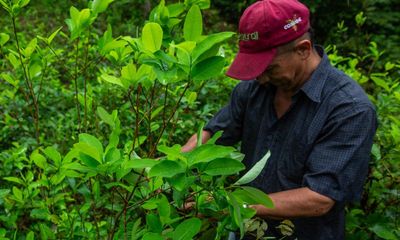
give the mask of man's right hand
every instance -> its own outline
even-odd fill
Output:
[[[181,151],[184,152],[188,152],[194,149],[197,145],[197,134],[195,134],[191,136],[184,146],[183,145]],[[211,133],[209,131],[203,130],[202,133],[202,143],[206,143],[211,137]]]

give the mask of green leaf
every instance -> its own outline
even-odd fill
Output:
[[[42,68],[41,65],[37,64],[33,64],[29,67],[29,71],[30,79],[34,79],[32,78],[39,76],[41,73]]]
[[[111,126],[112,127],[114,127],[114,121],[112,115],[107,112],[103,107],[99,106],[97,109],[97,113],[98,115],[101,119],[103,121],[107,124]]]
[[[125,87],[122,83],[120,79],[114,76],[110,75],[104,73],[104,74],[101,75],[101,79],[102,79],[107,82],[118,85],[122,87]]]
[[[17,200],[21,202],[23,202],[23,195],[22,191],[18,188],[14,186],[12,189],[13,193],[13,194],[16,199]]]
[[[229,196],[229,201],[233,208],[233,217],[236,224],[239,227],[240,231],[241,238],[243,238],[244,234],[244,223],[242,220],[242,218],[240,210],[240,206],[235,197],[232,193],[228,192],[227,191],[228,198]]]
[[[10,14],[11,14],[11,10],[10,6],[5,2],[7,1],[1,0],[0,1],[0,3],[6,11]]]
[[[193,80],[198,82],[201,81],[210,79],[215,77],[221,74],[221,72],[225,64],[225,59],[222,57],[218,56],[214,56],[206,59],[194,65],[194,66],[192,70],[192,76]]]
[[[235,181],[234,185],[241,185],[249,183],[253,181],[261,172],[264,168],[270,156],[270,151],[268,151],[261,160],[260,160],[244,175],[236,182]]]
[[[187,41],[197,41],[202,34],[203,25],[202,20],[202,15],[199,6],[195,5],[193,5],[189,10],[187,14],[185,19],[183,31],[184,39]]]
[[[113,2],[115,0],[94,0],[91,6],[91,8],[94,14],[97,14],[103,12],[107,9],[109,4]]]
[[[203,162],[210,162],[210,161],[218,158],[222,158],[227,156],[231,153],[235,151],[236,150],[232,147],[217,145],[204,144],[199,147],[196,148],[192,151],[187,154],[188,161],[189,167],[195,164]]]
[[[164,240],[164,239],[160,234],[156,233],[153,233],[149,232],[151,233],[147,233],[143,236],[142,240]]]
[[[20,184],[24,186],[25,184],[23,180],[15,177],[4,177],[3,179],[7,181],[16,183]]]
[[[48,166],[46,158],[42,155],[36,150],[30,155],[30,159],[33,160],[33,161],[36,165],[37,166],[42,169],[45,170],[47,167]]]
[[[387,91],[390,92],[390,88],[388,84],[385,80],[378,76],[371,76],[371,78],[375,84],[381,87]]]
[[[157,209],[159,213],[160,219],[163,225],[167,223],[166,222],[170,220],[171,211],[171,207],[169,202],[165,195],[161,194],[161,196],[158,202],[158,204]]]
[[[30,231],[26,236],[25,240],[34,240],[34,232],[32,231]]]
[[[100,163],[102,163],[101,156],[100,154],[95,147],[92,146],[87,143],[79,142],[81,143],[78,143],[74,144],[74,148],[78,150],[80,152],[79,156],[83,162],[87,165],[91,167],[95,167]]]
[[[167,155],[167,157],[169,160],[173,160],[180,159],[185,161],[186,159],[183,155],[181,151],[181,146],[177,144],[176,144],[171,147],[168,147],[164,145],[158,146],[157,145],[157,150]]]
[[[214,47],[217,46],[224,41],[232,37],[235,33],[231,32],[221,32],[223,33],[218,33],[209,35],[199,43],[196,46],[193,50],[192,57],[194,63],[200,56],[201,56]]]
[[[209,163],[204,171],[207,174],[212,176],[227,175],[231,175],[237,173],[242,170],[246,167],[240,162],[236,160],[229,158],[219,158],[214,160],[213,160]]]
[[[394,240],[398,239],[394,234],[392,231],[394,230],[392,229],[391,229],[386,226],[382,224],[377,224],[369,228],[372,231],[378,236],[381,238],[388,240]]]
[[[103,154],[103,147],[101,142],[95,137],[91,135],[86,133],[81,133],[83,134],[79,134],[79,142],[87,143],[88,144],[96,149],[96,150],[100,155]]]
[[[29,58],[36,49],[37,45],[37,38],[33,38],[28,44],[24,50],[23,51],[24,56],[27,58]]]
[[[160,162],[153,159],[132,159],[134,160],[130,160],[124,163],[123,166],[124,168],[129,169],[135,168],[139,169],[143,168],[152,167]]]
[[[161,233],[163,229],[162,224],[158,216],[154,214],[147,214],[146,217],[146,224],[148,228],[149,231],[155,233]]]
[[[178,162],[174,161],[166,160],[160,161],[157,165],[153,166],[149,172],[149,177],[172,177],[177,174],[180,173],[185,172],[185,170]]]
[[[48,42],[49,46],[55,37],[63,27],[60,27],[50,35],[47,39],[47,44]]]
[[[137,79],[136,76],[136,71],[137,73],[136,66],[132,63],[130,63],[123,67],[122,66],[121,74],[121,78],[127,81],[132,84],[134,84],[135,83]]]
[[[258,204],[261,204],[268,208],[273,208],[274,206],[273,202],[272,201],[269,196],[262,191],[252,187],[244,186],[240,188],[245,191],[248,197]]]
[[[54,162],[56,166],[60,166],[61,164],[61,154],[53,147],[48,147],[43,151],[47,157],[54,161]]]
[[[8,34],[4,33],[0,33],[0,46],[2,46],[6,43],[7,43],[10,38]]]
[[[135,222],[132,228],[131,235],[131,240],[136,240],[140,238],[143,233],[142,231],[139,231],[139,228],[141,224],[141,218],[138,218]]]
[[[172,239],[175,240],[190,240],[194,238],[194,236],[200,232],[201,226],[202,223],[200,219],[196,218],[191,218],[185,220],[177,226],[174,232],[173,233]]]
[[[147,50],[154,53],[158,50],[160,50],[162,42],[163,36],[163,31],[160,25],[157,23],[150,22],[145,25],[142,31],[142,39],[143,47]]]

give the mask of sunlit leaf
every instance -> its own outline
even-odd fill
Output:
[[[233,184],[237,185],[241,185],[249,183],[255,179],[261,172],[264,168],[270,156],[270,151],[268,151],[261,160],[260,160],[244,175],[236,182]]]
[[[228,158],[218,158],[214,160],[213,160],[207,164],[207,166],[204,171],[207,174],[213,176],[226,175],[230,175],[235,174],[239,172],[244,169],[245,169],[245,166],[240,162],[236,160]]]
[[[202,33],[203,26],[202,19],[202,15],[200,9],[197,5],[193,5],[189,10],[186,16],[184,24],[184,31],[183,29],[184,39],[187,41],[197,41],[201,35]]]
[[[155,52],[161,48],[162,41],[163,37],[163,31],[160,25],[157,23],[150,22],[145,25],[142,31],[142,42],[145,49],[150,51],[151,52]]]
[[[199,233],[201,226],[201,220],[197,218],[191,218],[185,220],[177,226],[173,234],[172,240],[189,240],[193,239],[194,236]]]

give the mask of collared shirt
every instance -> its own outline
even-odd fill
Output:
[[[342,72],[332,66],[322,48],[317,46],[317,50],[322,57],[321,62],[310,78],[292,98],[292,103],[289,109],[282,117],[278,119],[274,107],[275,86],[263,86],[254,81],[242,81],[233,90],[229,104],[223,108],[210,120],[205,129],[213,133],[220,130],[225,131],[217,143],[225,145],[233,145],[241,141],[241,150],[245,155],[244,162],[248,170],[270,150],[271,156],[262,172],[251,184],[267,193],[271,193],[305,187],[335,200],[335,206],[325,216],[292,219],[295,225],[295,236],[299,239],[324,239],[344,239],[345,217],[344,208],[345,202],[359,201],[368,169],[368,164],[373,139],[377,126],[376,111],[363,90],[356,82]],[[273,226],[278,223],[270,221],[269,234],[277,235],[277,231]]]

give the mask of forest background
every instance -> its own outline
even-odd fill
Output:
[[[180,146],[228,101],[230,91],[238,83],[222,74],[237,52],[235,32],[241,12],[254,1],[205,0],[163,1],[147,0],[61,1],[39,0],[0,0],[0,172],[0,239],[158,239],[223,238],[230,230],[249,231],[261,238],[265,223],[259,219],[249,221],[253,213],[242,208],[242,203],[259,202],[261,194],[254,189],[233,184],[231,179],[241,170],[240,155],[235,148],[220,148],[212,144],[199,146],[197,152],[187,155],[180,153]],[[332,63],[348,74],[363,87],[377,108],[379,124],[371,154],[370,169],[361,202],[348,206],[346,218],[346,239],[400,239],[400,27],[400,4],[398,0],[370,0],[338,1],[304,0],[310,8],[316,43],[324,46]],[[199,207],[190,212],[181,212],[181,205],[188,199],[194,199]],[[293,232],[290,222],[283,222],[281,231],[288,236]],[[252,195],[254,199],[245,199],[244,193]],[[262,204],[271,206],[266,199]],[[230,168],[221,171],[221,166]]]

